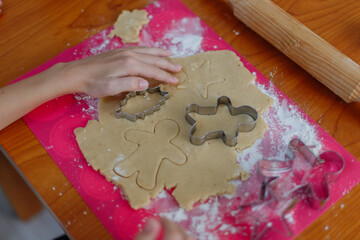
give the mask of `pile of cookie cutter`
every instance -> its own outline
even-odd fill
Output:
[[[326,151],[317,156],[299,139],[292,139],[289,144],[288,149],[285,155],[285,160],[260,160],[258,167],[258,174],[262,182],[261,188],[258,200],[247,205],[240,206],[240,210],[248,209],[261,204],[268,203],[266,204],[287,203],[282,206],[282,210],[279,216],[288,237],[293,235],[291,228],[287,222],[285,215],[301,201],[306,200],[311,207],[315,209],[322,209],[330,197],[330,193],[329,184],[335,182],[345,167],[345,162],[343,158],[339,153],[332,151]],[[269,221],[261,230],[260,224],[264,220],[255,219],[251,239],[256,240],[262,239],[270,231],[275,227]],[[286,177],[293,173],[292,177],[298,176],[300,181],[294,187],[286,188],[286,184],[289,185],[288,178]],[[296,168],[301,168],[298,172]]]
[[[213,106],[200,106],[197,104],[191,104],[186,107],[186,113],[185,117],[187,121],[191,126],[190,133],[190,142],[195,145],[201,145],[207,141],[212,139],[221,138],[226,145],[231,146],[235,146],[238,140],[239,132],[247,132],[251,131],[255,128],[258,115],[257,111],[253,108],[247,105],[243,105],[238,107],[234,107],[231,102],[230,98],[226,96],[222,96],[217,99],[217,104]],[[221,130],[211,131],[206,133],[201,137],[196,137],[193,135],[196,130],[196,120],[190,116],[190,113],[196,113],[202,115],[212,115],[216,114],[219,105],[223,104],[227,106],[232,116],[241,115],[247,115],[252,118],[252,122],[243,123],[239,123],[235,137],[231,138],[226,135],[225,131]]]
[[[154,112],[159,111],[161,107],[166,101],[169,97],[170,93],[165,91],[162,91],[159,86],[153,88],[149,88],[143,91],[138,91],[130,92],[126,95],[124,99],[120,101],[120,107],[115,110],[116,118],[124,118],[126,119],[134,122],[139,119],[145,119],[146,116],[154,114]],[[122,111],[122,107],[127,104],[128,100],[131,98],[138,96],[143,96],[147,94],[151,94],[158,93],[163,97],[159,100],[158,104],[154,105],[152,108],[148,109],[141,113],[137,113],[134,115],[132,115],[128,113]]]

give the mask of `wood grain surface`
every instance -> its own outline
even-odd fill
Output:
[[[37,0],[28,1],[16,0],[5,0],[0,22],[0,86],[4,86],[11,81],[54,57],[66,48],[77,44],[111,25],[123,9],[142,8],[153,1],[139,0],[49,0],[45,1]],[[185,4],[277,86],[352,154],[360,160],[360,103],[347,104],[260,37],[235,18],[230,8],[221,0],[182,0]],[[0,132],[0,144],[4,147],[18,167],[73,238],[78,239],[110,239],[110,236],[52,160],[22,120],[19,120]],[[359,64],[360,60],[360,0],[274,0],[274,2],[316,33]],[[358,185],[295,239],[360,239],[360,222],[358,218],[360,207],[358,203],[360,196],[360,189]],[[60,197],[57,192],[52,190],[53,185],[64,194]],[[88,211],[87,216],[81,213]]]
[[[230,0],[231,4],[235,16],[248,27],[270,43],[285,55],[331,90],[346,102],[360,102],[360,66],[348,57],[326,41],[280,7],[270,0],[255,0],[251,1],[245,0]]]

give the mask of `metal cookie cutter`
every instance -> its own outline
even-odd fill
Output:
[[[185,117],[187,121],[191,126],[190,133],[190,142],[195,145],[202,145],[205,141],[217,138],[221,138],[226,145],[231,146],[235,146],[237,142],[238,138],[239,132],[247,132],[252,131],[255,127],[258,116],[257,111],[253,108],[249,106],[245,105],[237,107],[233,106],[229,97],[225,96],[222,96],[217,99],[217,104],[214,106],[200,106],[196,104],[191,104],[186,107],[186,115]],[[232,116],[241,115],[246,115],[252,118],[252,121],[248,122],[239,122],[237,130],[235,137],[231,138],[227,136],[225,132],[221,130],[212,131],[208,132],[201,137],[196,137],[193,135],[196,130],[196,120],[191,117],[189,113],[196,113],[202,115],[212,115],[216,114],[218,106],[222,104],[227,106]]]
[[[301,200],[308,200],[303,203],[309,204],[313,209],[321,209],[330,197],[330,193],[329,184],[336,181],[336,180],[345,167],[345,162],[342,156],[336,152],[332,151],[326,151],[317,156],[299,139],[294,139],[290,141],[284,160],[261,160],[258,166],[260,182],[262,181],[259,197],[253,201],[238,208],[242,210],[243,215],[240,219],[250,219],[252,222],[251,240],[260,240],[265,239],[266,235],[271,231],[286,234],[288,237],[293,236],[293,231],[285,215],[298,204]],[[273,213],[262,214],[265,206],[272,209]]]
[[[130,92],[126,95],[124,99],[120,101],[120,107],[115,110],[116,118],[126,118],[126,119],[134,122],[138,119],[145,119],[145,117],[154,113],[155,112],[160,110],[161,105],[163,105],[168,98],[170,93],[165,91],[160,90],[160,86],[153,88],[149,88],[143,91],[138,91]],[[151,94],[156,93],[158,93],[163,97],[159,100],[158,104],[154,105],[152,108],[148,109],[141,113],[137,113],[134,115],[124,112],[122,112],[122,107],[127,104],[128,100],[133,97],[140,96],[138,95],[143,96],[148,93]]]
[[[287,236],[292,236],[293,232],[286,218],[286,214],[300,202],[305,199],[310,206],[315,209],[321,209],[330,197],[330,191],[329,184],[335,182],[345,166],[345,162],[342,156],[336,152],[332,151],[326,151],[317,156],[299,139],[294,139],[289,142],[288,150],[285,155],[285,160],[261,160],[258,167],[259,173],[259,177],[263,179],[259,197],[256,201],[246,205],[240,206],[240,209],[254,209],[253,207],[257,205],[266,204],[270,206],[282,206],[278,218],[280,222],[282,230]],[[268,232],[273,231],[275,227],[272,222],[277,220],[265,219],[258,219],[254,217],[254,222],[251,240],[258,240],[263,239]],[[259,227],[262,222],[265,222],[265,227]]]
[[[288,174],[294,172],[299,177],[299,181],[297,185],[294,189],[289,189],[281,194],[281,195],[289,197],[296,197],[302,194],[306,195],[312,207],[318,209],[322,207],[326,203],[330,196],[329,183],[334,182],[343,170],[345,165],[345,162],[342,156],[336,152],[332,151],[326,151],[317,156],[301,141],[298,139],[291,140],[285,157],[285,161],[273,160],[261,160],[259,166],[259,172],[269,180],[270,186],[274,185]],[[278,199],[280,194],[275,194]]]

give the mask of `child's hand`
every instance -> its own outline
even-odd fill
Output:
[[[149,78],[172,84],[176,84],[178,80],[168,72],[177,72],[181,70],[181,66],[173,63],[165,57],[170,57],[171,52],[162,49],[143,47],[131,47],[114,50],[101,54],[72,62],[58,64],[55,68],[53,74],[59,73],[61,77],[68,87],[68,92],[83,92],[93,97],[101,97],[111,95],[115,95],[125,91],[134,91],[145,90],[149,84],[144,78]]]
[[[159,235],[161,231],[162,228],[163,230],[163,240],[194,240],[194,238],[190,236],[188,236],[183,228],[179,225],[166,219],[167,218],[160,218],[160,222],[152,218],[150,218],[146,224],[143,230],[136,236],[135,240],[157,240]]]
[[[114,50],[84,59],[72,62],[64,63],[59,63],[37,75],[0,89],[0,130],[22,116],[43,103],[59,96],[76,92],[83,92],[95,97],[101,97],[111,95],[115,95],[125,91],[145,90],[148,86],[148,82],[141,77],[156,79],[160,81],[174,84],[179,81],[168,72],[178,72],[182,68],[166,58],[172,53],[161,49],[137,47]]]

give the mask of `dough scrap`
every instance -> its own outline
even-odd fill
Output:
[[[116,22],[114,24],[114,29],[110,32],[109,37],[112,38],[116,35],[117,36],[121,38],[123,43],[136,43],[140,41],[139,37],[138,37],[141,29],[143,25],[146,25],[149,21],[148,17],[146,16],[148,15],[147,11],[143,10],[134,10],[131,12],[127,10],[124,10],[118,17]]]
[[[234,106],[249,105],[253,107],[261,114],[272,105],[273,99],[261,92],[253,83],[254,77],[243,65],[237,56],[232,51],[213,51],[182,58],[173,59],[174,62],[183,66],[182,71],[174,75],[181,81],[178,86],[162,84],[161,89],[170,92],[170,97],[158,112],[148,116],[143,120],[132,122],[125,119],[116,119],[114,111],[119,105],[120,97],[108,97],[100,99],[99,108],[99,121],[90,120],[85,128],[77,128],[75,132],[78,143],[86,159],[95,170],[99,170],[108,180],[121,187],[131,206],[136,209],[146,206],[163,188],[170,189],[174,188],[173,195],[179,205],[187,209],[191,209],[196,201],[204,201],[210,196],[234,193],[235,188],[230,181],[239,178],[246,180],[249,175],[241,167],[236,161],[237,153],[252,145],[257,139],[262,138],[267,126],[260,114],[255,129],[250,132],[240,132],[237,145],[233,147],[226,146],[221,139],[210,140],[199,146],[191,144],[189,140],[190,125],[185,119],[185,109],[188,104],[195,103],[205,106],[210,105],[215,105],[218,97],[224,95],[229,96]],[[143,187],[137,182],[139,174],[126,175],[129,177],[121,177],[114,172],[114,166],[136,154],[139,147],[139,142],[127,138],[127,134],[139,131],[153,133],[156,126],[162,122],[172,122],[175,121],[178,128],[178,132],[175,138],[173,130],[169,131],[166,144],[170,143],[186,155],[186,162],[182,159],[167,161],[158,161],[164,156],[165,148],[158,150],[164,144],[157,141],[153,141],[155,151],[149,149],[147,160],[151,160],[155,156],[159,156],[156,161],[159,166],[155,177],[153,168],[148,169],[129,165],[125,167],[129,174],[135,170],[151,177],[150,183],[145,183],[153,186],[155,178],[155,186],[150,190]],[[214,117],[213,126],[204,123],[205,131],[209,128],[215,128],[222,119],[228,119],[229,112],[220,110]],[[233,121],[225,121],[221,123],[225,130],[232,131],[234,126]],[[206,71],[200,67],[195,68],[207,62],[212,66]],[[205,116],[196,115],[200,122],[207,121]],[[133,98],[127,103],[135,105],[139,99]],[[205,99],[199,89],[207,89]],[[207,74],[198,74],[204,70]],[[138,164],[136,160],[131,163]]]

